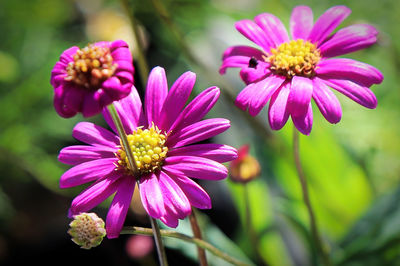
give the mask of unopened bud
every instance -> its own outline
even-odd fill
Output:
[[[70,234],[73,242],[80,246],[84,249],[89,249],[97,246],[101,243],[103,239],[106,234],[105,225],[104,221],[100,218],[94,213],[83,213],[74,216],[74,220],[69,224],[70,228],[67,233]]]
[[[234,160],[230,163],[230,177],[232,181],[240,183],[246,183],[256,178],[260,175],[261,169],[259,164],[257,160],[252,156],[248,154],[249,150],[249,144],[241,147],[238,151],[238,158]]]

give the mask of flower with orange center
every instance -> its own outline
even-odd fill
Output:
[[[133,77],[134,71],[131,54],[127,45],[123,40],[111,42],[100,42],[89,45],[81,49],[75,46],[63,52],[59,60],[54,67],[51,74],[51,83],[54,88],[54,106],[58,114],[63,117],[68,118],[80,113],[85,117],[89,117],[94,115],[100,113],[103,108],[114,101],[126,97],[130,92],[134,81]]]

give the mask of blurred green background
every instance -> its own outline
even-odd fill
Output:
[[[63,147],[78,143],[70,136],[73,126],[84,119],[79,115],[71,119],[63,119],[57,115],[52,105],[53,89],[49,83],[51,70],[62,51],[74,45],[84,46],[93,41],[123,39],[131,45],[135,59],[136,53],[129,15],[133,10],[140,25],[143,42],[150,67],[158,65],[165,67],[170,85],[183,71],[192,70],[198,74],[194,96],[207,87],[218,85],[223,91],[220,100],[208,117],[228,117],[232,123],[231,130],[210,141],[228,144],[238,148],[244,144],[251,144],[251,154],[261,162],[262,177],[246,185],[250,196],[251,219],[258,238],[257,246],[251,240],[245,214],[244,186],[227,180],[216,182],[201,182],[213,199],[213,210],[199,212],[206,240],[240,259],[250,261],[257,265],[317,265],[317,259],[310,238],[308,219],[294,165],[292,150],[292,125],[289,121],[282,131],[272,132],[268,129],[266,109],[255,120],[233,106],[233,99],[244,86],[238,75],[238,70],[230,70],[222,77],[217,73],[223,51],[230,45],[251,44],[234,29],[234,21],[246,18],[250,19],[262,12],[274,13],[288,26],[291,9],[302,3],[312,7],[315,19],[325,10],[335,4],[346,4],[353,12],[340,27],[356,23],[372,23],[380,31],[378,43],[368,49],[346,56],[373,65],[382,71],[385,77],[384,83],[371,87],[378,99],[378,106],[374,111],[364,108],[338,94],[344,112],[340,124],[332,125],[325,121],[320,113],[314,107],[314,127],[309,137],[300,136],[302,162],[308,179],[312,201],[323,238],[329,245],[333,261],[337,265],[400,265],[400,104],[398,68],[400,64],[400,5],[394,0],[314,1],[223,0],[129,1],[129,11],[118,0],[0,0],[0,256],[0,264],[55,262],[62,264],[93,262],[109,263],[117,265],[150,265],[156,262],[154,251],[145,257],[135,258],[129,255],[128,236],[123,236],[116,240],[105,240],[101,246],[89,251],[79,249],[69,238],[67,234],[69,220],[66,215],[71,201],[83,188],[63,190],[58,188],[59,177],[68,167],[57,161],[58,152]],[[168,256],[171,265],[195,265],[196,251],[194,247],[178,241],[167,240]],[[134,211],[127,218],[126,224],[149,226],[139,211]],[[104,218],[108,207],[106,203],[94,210]],[[182,221],[177,230],[191,234],[187,223]],[[222,261],[209,255],[210,265],[223,265]],[[106,127],[100,115],[89,120]],[[143,96],[143,87],[137,75],[135,84]],[[165,9],[160,8],[155,2],[162,2]]]

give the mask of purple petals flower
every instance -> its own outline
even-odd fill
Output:
[[[170,227],[176,227],[179,220],[190,214],[192,206],[203,209],[211,208],[211,201],[208,195],[192,178],[212,180],[220,180],[227,177],[227,168],[221,164],[237,158],[237,150],[227,145],[215,144],[194,144],[217,135],[230,128],[230,123],[227,119],[216,118],[201,120],[216,103],[220,93],[218,88],[212,87],[205,90],[185,107],[186,103],[193,88],[196,77],[194,73],[187,72],[180,76],[169,91],[164,69],[156,66],[150,73],[145,98],[145,104],[143,108],[136,88],[126,97],[114,103],[123,125],[136,163],[137,170],[131,169],[108,109],[104,108],[103,113],[105,120],[114,132],[87,122],[78,123],[73,130],[73,136],[78,140],[87,144],[67,147],[61,150],[59,157],[60,161],[74,166],[63,174],[60,181],[60,187],[66,188],[92,182],[90,186],[73,200],[70,210],[71,216],[93,208],[115,193],[106,220],[106,230],[109,238],[117,238],[124,222],[131,200],[136,182],[138,182],[142,204],[149,215],[160,220]]]
[[[73,116],[80,112],[85,117],[89,117],[94,115],[100,113],[103,108],[114,101],[124,98],[130,93],[132,87],[134,70],[132,61],[132,57],[127,44],[121,40],[111,42],[100,42],[89,45],[81,50],[75,46],[64,51],[55,65],[52,71],[50,83],[54,88],[54,106],[58,114],[64,118],[68,118]]]
[[[290,21],[291,41],[281,21],[272,14],[264,13],[257,16],[253,20],[245,20],[239,21],[234,25],[238,31],[262,49],[258,49],[247,46],[236,46],[230,47],[224,52],[220,73],[224,74],[227,68],[233,67],[240,68],[240,76],[247,85],[238,95],[235,104],[243,110],[248,110],[251,115],[256,116],[269,101],[269,123],[272,129],[279,130],[284,126],[289,117],[300,132],[307,135],[311,132],[313,120],[311,101],[313,99],[326,120],[334,124],[340,121],[342,113],[340,103],[330,88],[334,89],[367,108],[375,109],[377,102],[376,97],[368,88],[373,85],[381,83],[383,79],[381,72],[372,66],[354,60],[342,58],[334,59],[327,59],[331,57],[342,55],[368,47],[376,42],[378,32],[373,26],[365,24],[358,24],[349,26],[332,33],[339,24],[351,13],[350,9],[344,6],[334,6],[321,15],[314,24],[312,10],[306,6],[298,6],[293,9]]]

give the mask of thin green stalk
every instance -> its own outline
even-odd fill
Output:
[[[129,167],[132,171],[134,177],[138,172],[135,160],[128,141],[127,136],[122,123],[113,103],[107,107],[108,108],[119,135],[128,160]],[[159,234],[159,230],[157,222],[150,216],[151,223],[153,228],[154,236],[156,243],[159,257],[161,266],[167,266],[168,264],[166,258],[165,251],[162,244],[161,238]],[[139,182],[137,182],[137,183],[139,187]]]
[[[213,254],[230,263],[234,265],[241,266],[249,266],[249,264],[240,261],[232,257],[218,249],[209,243],[203,240],[185,235],[185,234],[180,233],[170,230],[160,230],[161,237],[170,237],[175,238],[191,243],[195,244],[200,247],[207,250]],[[154,230],[147,228],[132,226],[133,227],[124,227],[121,232],[121,234],[131,234],[152,235]]]
[[[192,228],[193,234],[195,238],[202,239],[202,234],[196,216],[195,211],[192,207],[192,211],[190,215],[189,216],[189,220]],[[201,266],[207,266],[208,264],[205,251],[203,248],[199,247],[197,248],[198,252],[199,261]]]
[[[126,155],[128,159],[129,167],[132,170],[133,174],[137,173],[137,169],[134,157],[131,150],[127,137],[127,136],[122,123],[116,110],[113,104],[112,104],[108,106],[108,109],[110,113],[119,135],[121,139],[122,145],[125,151]]]
[[[161,266],[168,266],[167,258],[166,255],[163,243],[161,237],[161,233],[156,219],[155,219],[151,217],[150,218],[152,228],[152,232],[154,236],[159,260]]]
[[[294,126],[293,139],[293,149],[295,164],[300,183],[301,185],[304,202],[306,206],[308,212],[310,223],[312,237],[315,245],[319,253],[319,255],[322,261],[323,265],[327,266],[331,266],[332,264],[328,253],[321,238],[317,224],[316,219],[311,203],[308,190],[306,177],[303,171],[300,158],[299,145],[299,134],[298,130]]]
[[[136,53],[137,55],[137,64],[139,69],[139,73],[141,80],[143,86],[146,86],[147,82],[147,78],[149,73],[149,69],[144,52],[143,45],[142,45],[140,33],[138,28],[138,24],[134,14],[134,11],[128,0],[121,0],[121,4],[123,7],[130,20],[130,21],[134,35],[135,45],[137,49]]]

